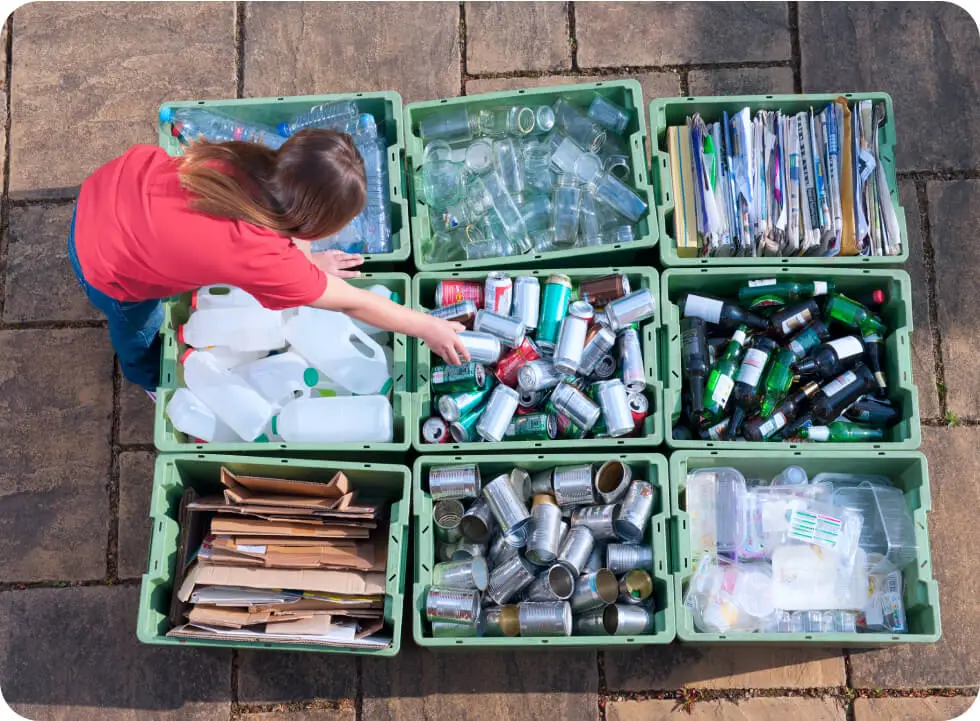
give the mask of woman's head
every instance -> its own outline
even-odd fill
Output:
[[[215,143],[197,142],[188,147],[180,161],[180,174],[183,186],[194,195],[191,207],[212,215],[250,222],[290,236],[308,240],[323,238],[339,231],[363,209],[366,199],[366,182],[363,162],[350,136],[335,130],[302,130],[287,140],[277,152],[257,144],[240,142]]]

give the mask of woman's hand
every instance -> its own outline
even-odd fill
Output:
[[[441,357],[445,362],[451,365],[460,365],[461,361],[470,361],[470,355],[458,335],[459,331],[465,330],[465,326],[460,323],[428,316],[429,321],[418,337],[435,353]]]
[[[360,266],[363,262],[363,257],[358,254],[351,254],[335,249],[331,249],[324,252],[313,253],[310,260],[328,275],[341,278],[356,278],[360,275],[359,271],[348,269]]]

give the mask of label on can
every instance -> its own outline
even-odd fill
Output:
[[[857,382],[857,375],[852,371],[847,371],[829,383],[821,389],[821,392],[829,398],[839,393],[852,383]]]
[[[729,398],[734,386],[734,381],[731,376],[724,375],[719,377],[715,388],[711,396],[712,402],[723,408],[727,405]]]
[[[812,318],[812,314],[810,309],[806,308],[784,320],[781,324],[782,333],[786,335],[806,325]]]
[[[435,301],[438,307],[447,306],[467,300],[472,301],[477,304],[478,308],[482,307],[484,299],[484,290],[479,283],[457,280],[445,280],[438,283]]]
[[[828,341],[827,345],[833,348],[837,353],[839,359],[842,360],[863,354],[864,348],[861,342],[855,336],[849,336]]]
[[[746,353],[737,376],[737,381],[755,387],[758,383],[767,361],[769,354],[765,351],[755,348],[750,348]]]
[[[485,283],[484,308],[500,315],[509,316],[511,312],[513,283],[509,276],[501,272],[493,272],[488,275]]]
[[[689,294],[685,302],[684,313],[684,317],[693,317],[700,318],[709,323],[715,324],[719,323],[724,303],[720,300],[705,297],[693,294]]]

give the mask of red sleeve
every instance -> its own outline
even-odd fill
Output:
[[[278,242],[272,242],[265,236],[259,244],[251,244],[248,252],[243,254],[235,265],[241,276],[235,284],[253,295],[263,306],[275,310],[279,310],[307,305],[321,297],[327,286],[327,276],[287,239],[283,238]]]

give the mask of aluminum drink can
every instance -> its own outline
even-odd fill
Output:
[[[476,432],[476,427],[485,409],[481,406],[474,409],[469,413],[463,416],[457,421],[450,423],[450,433],[454,442],[459,443],[474,442],[480,439]]]
[[[549,360],[540,359],[529,361],[518,370],[518,385],[522,391],[543,391],[557,386],[564,377],[553,365]]]
[[[495,370],[495,374],[498,380],[505,385],[515,388],[518,384],[519,372],[522,367],[531,361],[538,360],[540,356],[533,342],[526,336],[521,343],[498,361]]]
[[[617,505],[595,505],[578,508],[571,514],[571,527],[583,526],[589,529],[596,541],[612,540],[617,538],[614,523]]]
[[[616,515],[614,526],[618,537],[626,541],[637,543],[642,541],[647,524],[653,513],[656,492],[652,484],[639,480],[633,480],[630,485]]]
[[[465,464],[461,465],[432,467],[429,472],[429,492],[433,500],[479,498],[481,491],[481,478],[479,468],[476,464]]]
[[[560,543],[561,511],[557,505],[553,496],[543,494],[534,497],[534,504],[532,509],[525,555],[528,561],[539,566],[551,565],[557,557]]]
[[[512,315],[522,321],[529,332],[537,329],[540,307],[540,284],[538,278],[531,276],[519,276],[514,279]]]
[[[426,616],[428,621],[446,621],[461,624],[475,624],[480,612],[480,593],[476,590],[467,590],[451,588],[442,588],[434,586],[428,589],[426,596]]]
[[[607,354],[601,358],[592,373],[592,377],[601,380],[606,380],[614,377],[618,369],[618,363],[616,359],[613,355]]]
[[[618,604],[607,606],[604,612],[604,624],[609,634],[619,636],[632,636],[650,633],[653,629],[653,617],[649,609],[644,607]]]
[[[529,523],[530,514],[525,504],[516,491],[510,481],[509,474],[500,474],[483,488],[483,497],[487,502],[503,534],[517,534]],[[523,542],[518,543],[522,546]]]
[[[617,345],[622,373],[622,380],[628,391],[635,392],[644,390],[646,386],[646,378],[643,357],[638,332],[630,327],[621,331],[617,338]]]
[[[482,557],[479,556],[465,560],[436,563],[432,572],[432,584],[441,588],[475,589],[481,591],[485,591],[488,580],[488,570],[486,560]]]
[[[452,304],[447,306],[439,307],[429,311],[429,315],[449,321],[459,322],[468,328],[471,328],[478,309],[475,302],[467,300]]]
[[[606,461],[598,469],[595,476],[595,484],[597,495],[604,504],[615,504],[624,496],[632,478],[632,468],[622,461]]]
[[[494,567],[491,572],[486,593],[488,597],[498,605],[503,605],[512,599],[521,591],[533,582],[537,569],[520,554],[516,553]]]
[[[496,523],[490,508],[485,499],[481,497],[476,500],[465,512],[461,518],[460,529],[464,538],[472,542],[483,544],[489,543]]]
[[[499,339],[503,343],[512,347],[518,347],[523,341],[527,332],[523,322],[516,318],[499,314],[486,310],[479,310],[474,321],[474,333],[487,334]]]
[[[519,394],[519,412],[528,413],[533,412],[537,409],[544,403],[546,395],[545,391],[527,391],[521,390]]]
[[[566,315],[562,322],[553,356],[553,364],[556,370],[568,374],[577,373],[582,356],[589,324],[594,315],[594,310],[591,305],[583,301],[577,301],[570,304]]]
[[[457,499],[443,499],[435,503],[433,507],[433,523],[435,528],[434,533],[438,541],[445,544],[456,544],[462,537],[460,529],[460,522],[464,511],[463,504]]]
[[[570,602],[573,612],[580,613],[615,603],[618,595],[619,585],[614,573],[604,568],[592,573],[583,575],[578,578]]]
[[[430,380],[430,385],[433,392],[447,394],[476,391],[483,389],[486,384],[486,371],[480,363],[472,361],[458,366],[448,365],[440,365],[433,368]]]
[[[557,422],[554,415],[546,413],[532,413],[521,415],[515,415],[508,426],[504,436],[505,440],[527,441],[532,440],[554,440],[557,435]]]
[[[551,395],[551,402],[559,413],[566,416],[575,424],[586,431],[590,430],[595,424],[601,413],[599,406],[592,401],[581,391],[567,383],[563,382],[557,385]]]
[[[501,441],[518,407],[519,394],[515,390],[503,385],[498,385],[494,389],[488,400],[483,413],[476,427],[477,434],[486,441],[495,442]]]
[[[446,443],[450,437],[449,428],[448,424],[442,417],[434,416],[427,419],[422,426],[422,434],[423,442],[428,443]]]
[[[570,527],[559,549],[557,563],[564,565],[577,577],[583,572],[594,547],[595,541],[590,530],[584,526]]]
[[[586,376],[593,374],[603,357],[610,357],[609,352],[616,343],[616,334],[607,327],[594,325],[588,333],[582,353],[577,373]]]
[[[564,636],[570,636],[572,629],[572,612],[568,601],[559,601],[555,602],[523,602],[518,605],[519,625],[521,637]]]
[[[517,604],[498,606],[483,607],[483,617],[484,635],[488,637],[515,637],[519,635],[519,620]]]
[[[569,507],[594,503],[593,480],[593,469],[590,464],[560,467],[554,469],[553,476],[554,493],[558,504],[563,507]]]
[[[556,421],[558,438],[565,439],[581,439],[585,437],[585,430],[578,426],[567,416],[556,411],[551,403],[545,406],[547,410],[555,415]]]
[[[490,365],[496,363],[502,355],[503,345],[499,339],[487,333],[479,333],[472,331],[462,331],[457,334],[470,356],[471,362]]]
[[[620,437],[631,433],[635,426],[629,407],[626,389],[622,381],[617,379],[596,382],[598,399],[602,411],[607,433],[613,437]]]
[[[613,274],[600,277],[582,280],[579,284],[579,297],[596,307],[601,307],[612,301],[630,294],[631,290],[628,277],[624,274]]]
[[[575,577],[569,569],[561,565],[553,564],[546,571],[540,572],[536,579],[524,592],[528,601],[560,601],[567,600],[573,592],[575,583]]]
[[[553,469],[539,471],[531,475],[531,491],[532,495],[547,494],[553,494],[553,487],[552,483]]]
[[[481,405],[488,396],[494,385],[492,381],[485,383],[485,388],[476,391],[459,393],[451,395],[442,395],[437,402],[437,409],[442,418],[451,423],[459,419]]]
[[[617,332],[632,324],[654,316],[656,312],[656,301],[652,293],[647,289],[642,289],[607,304],[605,312],[610,328]]]
[[[653,594],[653,581],[649,572],[642,569],[632,569],[624,575],[619,584],[619,601],[627,604],[636,605],[643,603]]]
[[[495,271],[489,273],[486,279],[484,287],[485,291],[483,308],[494,313],[505,316],[509,316],[511,312],[513,293],[513,283],[510,277],[505,272]]]
[[[642,426],[648,414],[649,406],[649,401],[643,393],[637,392],[628,394],[628,400],[630,411],[634,421],[634,426],[638,431]]]
[[[557,340],[561,322],[565,316],[571,295],[572,285],[570,278],[566,275],[560,274],[552,274],[547,278],[543,292],[536,336],[537,345],[547,348],[553,348]]]
[[[435,291],[435,307],[442,307],[449,306],[464,301],[473,301],[478,308],[482,308],[484,303],[484,287],[481,283],[459,280],[444,280],[437,283]]]

